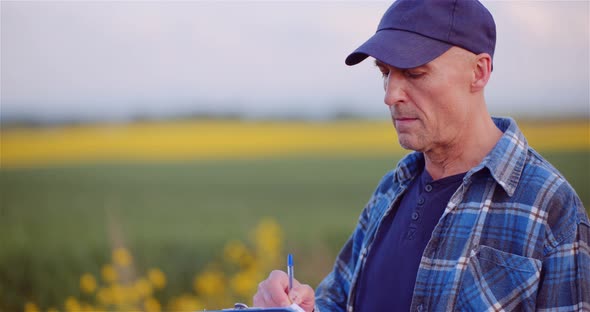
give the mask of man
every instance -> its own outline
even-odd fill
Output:
[[[490,117],[486,107],[484,89],[491,74],[495,40],[495,23],[485,7],[475,0],[399,0],[390,7],[383,17],[375,35],[345,59],[348,65],[355,65],[371,55],[384,76],[385,104],[389,107],[401,146],[416,151],[402,159],[394,170],[385,175],[360,217],[357,227],[337,258],[333,270],[316,289],[315,296],[312,287],[295,282],[292,290],[288,291],[288,281],[285,272],[274,271],[260,285],[254,300],[255,306],[285,306],[295,302],[307,311],[510,311],[590,311],[590,222],[581,201],[562,175],[531,148],[513,120]]]

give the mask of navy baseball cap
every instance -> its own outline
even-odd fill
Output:
[[[496,33],[495,24],[491,13],[479,2],[475,0],[398,0],[390,6],[382,18],[375,34],[367,41],[347,57],[345,61],[346,65],[354,65],[359,63],[370,56],[392,66],[403,69],[416,67],[426,64],[441,55],[453,46],[457,46],[477,54],[486,53],[493,57],[495,47]]]

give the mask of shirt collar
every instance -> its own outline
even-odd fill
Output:
[[[398,180],[396,181],[405,186],[407,184],[423,170],[424,166],[424,158],[423,153],[419,152],[414,152],[407,155],[398,162],[395,177],[394,175],[394,180]]]
[[[518,184],[526,161],[529,147],[524,135],[520,130],[513,119],[509,118],[500,118],[494,117],[493,120],[496,125],[503,133],[500,139],[495,146],[483,160],[481,164],[470,170],[474,172],[486,167],[492,176],[496,181],[504,190],[509,196],[513,195]]]
[[[495,146],[482,161],[481,163],[473,168],[465,175],[464,179],[468,179],[475,173],[485,168],[489,169],[490,174],[509,196],[512,196],[518,184],[526,159],[529,146],[523,134],[518,127],[513,119],[509,118],[502,118],[492,117],[493,121],[498,128],[504,133]],[[393,179],[403,185],[406,184],[419,174],[424,167],[424,157],[422,153],[418,152],[413,152],[406,156],[398,163],[396,173]]]

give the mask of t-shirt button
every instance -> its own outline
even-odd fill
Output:
[[[417,220],[419,219],[419,213],[415,211],[412,213],[412,220],[416,221]]]
[[[432,190],[432,186],[429,184],[428,183],[425,187],[425,191],[427,192],[431,192]]]
[[[424,204],[425,200],[424,197],[419,197],[418,202],[419,206],[420,205]]]

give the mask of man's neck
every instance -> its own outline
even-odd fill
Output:
[[[480,163],[483,159],[494,147],[502,135],[502,133],[494,124],[490,116],[487,114],[478,120],[471,121],[471,126],[465,128],[461,136],[458,136],[456,140],[444,146],[425,152],[425,168],[433,179],[436,180],[453,175],[466,172]]]

